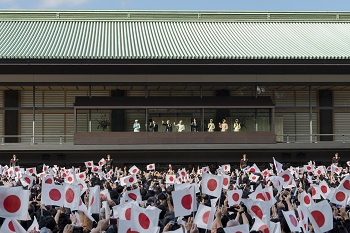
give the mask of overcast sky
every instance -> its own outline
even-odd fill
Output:
[[[38,9],[42,10],[46,9],[55,10],[227,10],[250,11],[350,11],[350,0],[0,0],[0,9]]]

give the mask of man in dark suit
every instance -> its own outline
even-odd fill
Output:
[[[18,166],[19,164],[19,159],[17,159],[15,154],[13,154],[13,157],[10,161],[10,167]]]
[[[172,123],[171,125],[170,120],[167,120],[166,124],[163,120],[162,122],[162,126],[163,125],[166,127],[165,132],[172,132]]]
[[[149,128],[151,132],[158,132],[158,125],[154,119],[152,122],[150,122]]]

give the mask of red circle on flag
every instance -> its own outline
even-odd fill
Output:
[[[144,229],[148,229],[150,225],[150,220],[144,213],[140,213],[142,214],[139,214],[138,219],[140,226]]]
[[[92,163],[90,162],[88,162],[88,166],[92,166]]]
[[[311,166],[307,166],[307,170],[311,170]]]
[[[134,231],[130,229],[132,228],[129,228],[126,233],[140,233],[138,231]]]
[[[305,195],[307,196],[304,196],[304,203],[308,205],[312,202],[311,201],[309,197],[310,196]]]
[[[258,230],[263,232],[264,233],[269,233],[269,230],[267,226],[265,225],[261,225],[263,226],[260,226]]]
[[[271,200],[271,196],[269,192],[265,192],[265,194],[267,198],[267,200]]]
[[[125,219],[127,220],[131,220],[131,208],[128,208],[125,212]]]
[[[226,186],[228,185],[229,181],[229,180],[226,176],[223,180],[223,185]]]
[[[134,182],[134,178],[132,177],[129,178],[129,183],[130,183]]]
[[[23,179],[29,184],[31,184],[31,182],[30,178],[26,177]]]
[[[15,229],[13,225],[12,221],[9,221],[8,225],[8,229],[12,231],[13,232],[15,232]],[[16,220],[15,219],[15,221],[16,221]]]
[[[72,203],[74,199],[75,193],[74,195],[74,191],[70,188],[69,187],[66,191],[65,196],[65,198],[68,203]]]
[[[79,177],[81,179],[85,178],[84,177],[84,174],[80,174]]]
[[[350,190],[350,181],[349,180],[345,180],[343,184],[343,186],[346,190]]]
[[[30,169],[29,172],[32,173],[34,172],[33,169]]]
[[[206,211],[203,215],[202,217],[202,221],[206,224],[208,224],[209,217],[210,213],[210,211]]]
[[[303,211],[300,211],[301,215],[301,218],[303,221],[304,217]]]
[[[214,191],[217,187],[217,181],[214,179],[209,179],[207,183],[207,187],[210,191]]]
[[[173,182],[174,180],[173,176],[170,176],[169,179],[169,181]]]
[[[137,169],[136,168],[132,170],[133,175],[134,174],[137,173]]]
[[[294,227],[297,227],[298,225],[297,218],[296,220],[295,216],[290,214],[289,216],[290,220],[290,221]]]
[[[52,182],[53,182],[51,178],[49,178],[45,180],[45,183],[48,184],[52,184]]]
[[[284,174],[285,175],[282,175],[283,180],[284,178],[284,182],[288,182],[290,178],[291,177],[287,174]]]
[[[253,205],[251,208],[251,209],[255,214],[258,218],[262,219],[263,215],[263,212],[259,206]]]
[[[233,195],[232,193],[232,198],[235,202],[239,202],[238,201],[240,197],[238,193],[234,193]]]
[[[68,182],[72,182],[73,178],[72,177],[68,177]]]
[[[254,173],[255,172],[256,172],[255,168],[250,168],[250,172]]]
[[[186,174],[183,170],[181,173],[182,176],[185,176]]]
[[[80,192],[81,191],[85,188],[84,187],[81,183],[78,184],[80,188]]]
[[[340,191],[338,192],[337,193],[335,197],[337,201],[341,201],[340,202],[345,200],[346,196],[344,192]]]
[[[92,206],[94,202],[94,197],[93,195],[90,201],[90,206]]]
[[[190,210],[192,207],[192,196],[190,194],[186,194],[188,195],[183,196],[181,200],[181,203],[184,208],[188,210]]]
[[[228,170],[228,166],[226,164],[224,167],[224,170]]]
[[[14,213],[18,211],[20,209],[21,205],[21,201],[19,197],[15,195],[10,195],[6,197],[3,202],[3,206],[6,211],[10,213]]]
[[[319,170],[316,172],[320,175],[321,174],[321,170]]]
[[[49,196],[53,201],[57,201],[61,199],[61,193],[60,191],[56,189],[53,189],[49,191]]]
[[[133,193],[129,193],[128,195],[130,199],[131,197],[131,199],[136,201],[137,198],[136,194]]]
[[[262,193],[259,193],[256,195],[256,199],[261,199],[261,200],[265,201],[265,198],[263,194]]]
[[[316,190],[313,186],[311,189],[311,193],[313,197],[314,196],[316,195]]]
[[[98,167],[94,167],[94,171],[97,172],[98,171]]]
[[[322,212],[321,212],[317,210],[313,211],[312,210],[311,214],[316,222],[318,226],[318,227],[322,227],[325,223],[325,217]]]
[[[149,169],[153,169],[153,165],[149,165]]]
[[[322,193],[325,193],[323,194],[327,193],[328,189],[325,185],[322,185],[320,189],[321,189]]]

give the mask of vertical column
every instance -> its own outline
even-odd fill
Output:
[[[313,125],[312,116],[312,90],[310,85],[309,87],[309,129],[310,139],[310,143],[312,143],[313,139],[312,135],[313,131],[312,123]]]
[[[125,131],[126,118],[125,115],[125,110],[121,109],[113,109],[111,115],[111,130],[112,132],[121,131]],[[123,90],[112,90],[111,92],[111,96],[114,97],[121,97],[125,96],[125,91]]]
[[[18,135],[19,129],[19,114],[18,110],[7,110],[7,108],[18,108],[19,106],[19,91],[11,90],[6,90],[4,93],[5,118],[5,122],[4,135],[7,136],[14,135]],[[8,137],[10,138],[5,138],[5,143],[18,143],[19,141],[17,137]]]
[[[230,110],[228,109],[217,109],[216,112],[215,125],[216,123],[216,129],[220,130],[220,128],[218,126],[219,122],[222,122],[223,119],[230,116]],[[230,94],[229,90],[217,90],[215,94],[216,94],[217,97],[226,97],[230,96]],[[230,132],[231,130],[230,126],[229,128]]]
[[[319,106],[321,107],[319,113],[319,117],[320,121],[319,126],[320,124],[320,134],[333,134],[333,92],[330,90],[321,90],[318,92],[319,98]],[[333,136],[321,136],[319,141],[333,141]]]

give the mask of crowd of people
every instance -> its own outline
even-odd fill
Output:
[[[0,232],[110,232],[185,232],[195,233],[208,232],[216,233],[225,232],[263,232],[350,232],[349,207],[350,181],[347,163],[340,167],[340,156],[336,153],[329,166],[318,165],[311,161],[298,167],[287,167],[272,158],[270,166],[263,168],[249,162],[245,153],[239,163],[239,168],[235,169],[234,163],[221,165],[215,168],[209,166],[175,169],[171,165],[161,171],[155,163],[142,167],[133,166],[120,168],[113,165],[113,160],[110,155],[96,163],[87,160],[80,168],[65,168],[54,165],[50,166],[44,164],[39,167],[25,168],[20,167],[18,158],[14,155],[10,162],[10,166],[0,166],[0,197]],[[12,196],[21,195],[20,204]],[[23,214],[21,205],[27,205]]]

